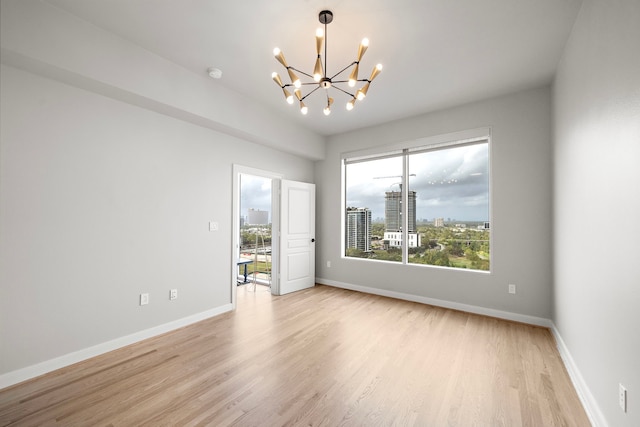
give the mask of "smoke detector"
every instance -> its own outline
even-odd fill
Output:
[[[207,70],[210,77],[216,79],[220,79],[222,76],[222,72],[220,69],[212,67],[211,67]]]

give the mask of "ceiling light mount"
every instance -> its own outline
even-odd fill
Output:
[[[295,95],[299,100],[301,113],[306,115],[308,108],[302,101],[317,90],[321,88],[326,90],[327,104],[323,111],[325,115],[330,114],[333,100],[329,95],[329,89],[334,88],[352,98],[345,104],[348,111],[353,109],[356,101],[361,101],[365,98],[370,84],[382,69],[382,65],[377,63],[368,79],[358,79],[358,74],[360,62],[369,45],[369,41],[366,37],[360,42],[356,60],[329,77],[327,73],[327,25],[333,21],[333,13],[328,10],[322,10],[318,17],[320,23],[324,25],[324,30],[320,27],[316,32],[316,59],[313,74],[307,73],[288,65],[282,52],[279,48],[275,48],[273,53],[277,61],[286,69],[291,83],[283,84],[282,80],[276,72],[272,73],[272,78],[283,91],[285,98],[289,104],[293,104],[293,97],[287,88],[293,86]],[[355,87],[358,81],[365,84],[353,94],[336,84],[347,83],[348,87]],[[336,80],[341,74],[352,67],[348,80]],[[307,85],[316,86],[303,96],[300,88]],[[314,80],[311,82],[302,82],[296,73]],[[324,43],[324,59],[321,53]]]
[[[333,13],[328,10],[324,10],[319,13],[319,20],[322,24],[326,25],[332,22],[333,20]]]

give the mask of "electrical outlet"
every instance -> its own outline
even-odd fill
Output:
[[[170,292],[170,300],[174,300],[177,299],[178,295],[177,289],[171,289]]]
[[[625,387],[620,383],[619,386],[619,404],[621,408],[624,412],[627,412],[627,391]]]
[[[149,294],[147,293],[144,293],[140,294],[140,306],[149,304]]]
[[[509,284],[508,286],[508,290],[509,294],[516,294],[516,285],[514,284]]]

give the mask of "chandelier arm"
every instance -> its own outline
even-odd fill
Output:
[[[319,85],[318,87],[316,83],[316,88],[314,89],[306,95],[299,100],[302,101],[312,94],[320,88],[320,87]],[[306,84],[310,84],[312,83],[308,83]],[[315,84],[314,82],[313,84]]]
[[[348,80],[332,80],[332,83],[348,83]],[[372,81],[373,80],[365,79],[358,79],[357,82],[364,82],[371,83]],[[302,83],[305,84],[310,84],[308,83]]]
[[[286,83],[281,86],[281,88],[294,87],[296,86],[292,83]],[[301,83],[301,86],[305,85],[309,85],[318,86],[318,83],[314,82],[304,82],[306,83]],[[343,83],[346,81],[340,81],[337,83]]]
[[[355,61],[345,67],[341,70],[331,77],[331,81],[332,80],[339,75],[351,67],[359,63],[357,62],[359,61]]]
[[[311,75],[305,72],[295,68],[295,67],[290,66],[287,68],[289,68],[304,75],[313,79],[313,75]]]
[[[337,86],[333,85],[332,88],[334,88],[352,97],[354,97],[356,96],[352,94],[341,88]]]

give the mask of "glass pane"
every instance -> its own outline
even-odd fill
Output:
[[[409,207],[415,206],[415,224],[410,221],[409,252],[409,263],[415,263],[481,270],[489,270],[490,264],[489,194],[489,157],[488,143],[457,147],[409,155],[410,193]]]
[[[401,242],[397,238],[399,227],[402,223],[401,214],[402,156],[345,165],[346,204],[345,223],[345,256],[402,262],[402,253]]]

